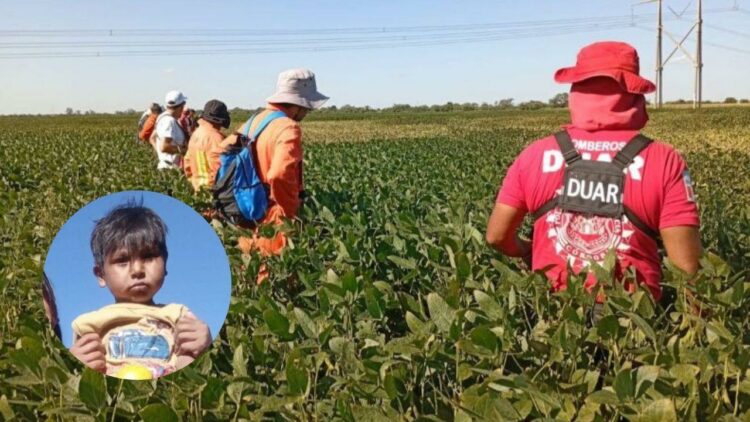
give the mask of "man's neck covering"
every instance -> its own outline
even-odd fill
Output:
[[[573,82],[569,96],[569,108],[572,122],[565,128],[575,128],[587,131],[612,130],[640,130],[645,126],[648,120],[645,96],[641,94],[633,94],[625,92],[615,80],[605,77],[597,77],[574,83]]]

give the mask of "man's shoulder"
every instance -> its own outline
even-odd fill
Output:
[[[664,141],[650,138],[652,141],[648,148],[652,152],[657,153],[663,155],[671,155],[675,154],[679,155],[679,153],[675,147],[668,143]]]
[[[212,142],[218,140],[220,141],[224,139],[223,134],[218,130],[210,126],[204,125],[199,125],[193,132],[191,136],[191,142],[198,140],[204,140]]]
[[[555,137],[555,133],[552,133],[537,139],[533,141],[528,145],[526,149],[532,148],[536,148],[541,149],[547,148],[551,145],[558,146]]]
[[[177,123],[177,119],[167,112],[165,112],[156,117],[156,124],[161,126],[166,125],[175,124]]]
[[[263,137],[268,141],[276,142],[282,140],[296,139],[297,141],[301,141],[301,128],[300,123],[285,115],[284,116],[276,118],[270,122],[264,131],[265,136]],[[266,116],[275,110],[266,110],[270,112]]]
[[[551,134],[537,139],[526,145],[516,159],[522,159],[526,160],[535,159],[542,160],[543,152],[552,149],[559,149],[556,142],[554,134]]]
[[[285,115],[284,115],[274,119],[274,120],[269,123],[269,128],[272,128],[276,130],[284,130],[289,128],[293,128],[297,129],[300,127],[300,123],[291,118]],[[268,110],[270,115],[270,112],[274,112],[277,110]]]
[[[645,161],[646,165],[650,168],[656,168],[663,172],[667,167],[671,167],[675,165],[679,166],[685,161],[681,154],[675,147],[668,143],[660,140],[652,139],[652,142],[643,150],[639,154]]]

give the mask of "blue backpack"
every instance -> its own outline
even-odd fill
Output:
[[[220,164],[212,191],[215,207],[227,221],[233,224],[246,227],[255,227],[258,221],[264,217],[268,208],[268,187],[263,184],[257,173],[252,146],[258,137],[271,121],[286,116],[282,111],[274,111],[267,115],[260,123],[251,136],[248,136],[250,128],[257,114],[253,116],[246,122],[244,133],[238,135],[238,144],[222,154],[220,158]]]

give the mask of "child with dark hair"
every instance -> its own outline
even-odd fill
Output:
[[[211,338],[208,326],[181,304],[156,304],[153,298],[164,283],[168,253],[166,243],[167,227],[159,216],[152,210],[139,204],[129,202],[113,209],[95,225],[90,243],[95,262],[93,270],[100,287],[107,287],[114,297],[116,303],[77,317],[73,322],[74,344],[70,351],[87,366],[104,373],[122,378],[155,378],[175,371],[189,364],[210,345]]]

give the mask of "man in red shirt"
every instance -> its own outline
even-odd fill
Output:
[[[691,274],[697,271],[701,248],[698,213],[689,173],[683,159],[671,146],[638,136],[648,119],[644,94],[655,91],[654,84],[638,75],[639,63],[637,52],[628,44],[617,42],[598,42],[583,48],[578,54],[576,66],[557,70],[555,80],[559,83],[572,83],[569,101],[571,121],[561,133],[537,140],[523,150],[509,169],[497,196],[495,207],[489,219],[486,238],[494,248],[511,257],[523,257],[533,270],[545,269],[555,291],[566,288],[568,264],[576,274],[592,263],[601,264],[608,251],[615,250],[617,258],[617,272],[620,276],[629,267],[635,268],[637,283],[645,283],[657,301],[661,296],[661,263],[657,243],[660,237],[669,258],[675,266]],[[599,166],[590,161],[617,164],[624,174],[624,178],[610,168],[610,176],[623,180],[621,184],[596,182],[596,177],[581,176],[582,180],[574,180],[573,166]],[[572,202],[597,199],[599,206],[619,206],[620,214],[600,215],[590,212],[576,212],[567,205],[572,197]],[[536,218],[531,242],[518,237],[517,230],[528,213]],[[590,290],[597,284],[592,271],[588,276],[584,286]],[[624,158],[619,153],[627,144],[642,142],[628,148],[632,156]]]

